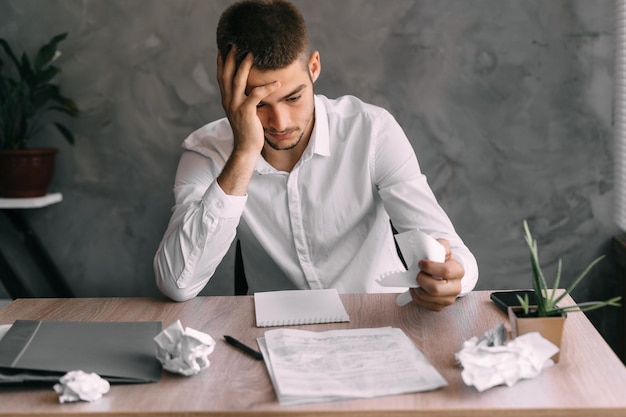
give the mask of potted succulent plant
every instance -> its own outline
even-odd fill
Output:
[[[562,259],[558,261],[556,277],[551,289],[548,285],[539,262],[538,249],[537,243],[530,231],[527,221],[524,221],[525,239],[531,255],[532,277],[533,290],[536,298],[536,305],[530,305],[528,295],[522,298],[518,295],[519,307],[509,307],[508,313],[513,337],[535,331],[539,332],[545,338],[560,347],[564,325],[567,313],[589,311],[607,306],[620,306],[619,302],[621,297],[615,297],[605,301],[592,301],[563,306],[558,305],[581,281],[594,266],[605,257],[600,256],[590,263],[584,271],[564,290],[559,289],[562,267]],[[559,362],[558,352],[553,358],[554,362]]]
[[[68,35],[64,33],[55,36],[40,48],[32,61],[24,52],[19,59],[5,39],[0,39],[0,68],[0,196],[5,197],[37,197],[45,194],[54,170],[54,161],[58,148],[27,148],[28,141],[46,124],[52,123],[69,144],[73,145],[75,140],[74,135],[64,124],[49,117],[49,113],[61,113],[74,117],[78,114],[78,109],[74,101],[62,95],[59,86],[53,82],[55,78],[61,70],[52,64],[61,55],[56,46]]]

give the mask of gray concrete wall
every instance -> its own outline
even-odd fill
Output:
[[[340,0],[296,1],[308,21],[314,47],[321,51],[323,70],[316,90],[331,97],[349,93],[389,109],[403,125],[435,193],[478,260],[481,273],[479,289],[528,287],[530,283],[529,257],[522,236],[522,219],[529,219],[539,243],[542,261],[551,276],[559,256],[563,258],[566,283],[600,253],[608,256],[574,295],[581,300],[605,298],[617,291],[617,269],[610,241],[618,231],[611,220],[614,179],[612,170],[613,8],[612,0]],[[62,45],[60,85],[82,108],[82,117],[69,123],[78,136],[77,146],[69,147],[50,132],[42,132],[36,143],[58,146],[61,150],[52,190],[64,193],[63,203],[26,213],[79,296],[157,295],[151,261],[168,219],[173,200],[171,189],[183,137],[206,122],[223,116],[215,80],[215,27],[220,13],[230,1],[174,0],[0,0],[0,35],[30,52],[54,34],[69,31],[69,38]],[[606,309],[591,317],[609,341],[614,342],[616,310]],[[205,293],[232,292],[232,261],[227,262]],[[0,245],[14,245],[6,223],[0,223]],[[18,254],[12,258],[24,271],[31,267]],[[36,287],[45,296],[45,287]]]

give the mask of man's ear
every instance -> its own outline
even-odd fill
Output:
[[[321,72],[321,66],[320,55],[318,51],[314,51],[311,55],[308,62],[308,68],[311,79],[313,83],[317,80]]]

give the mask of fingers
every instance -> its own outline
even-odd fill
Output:
[[[265,98],[270,95],[280,87],[280,82],[274,80],[274,82],[257,87],[253,88],[247,96],[246,100],[251,102],[251,104],[255,107]]]
[[[442,263],[428,260],[423,260],[418,263],[418,266],[421,271],[431,276],[431,277],[444,278],[448,280],[461,279],[464,275],[465,272],[463,266],[452,257],[451,256],[448,260]]]
[[[249,76],[253,63],[253,58],[251,53],[248,53],[240,64],[238,68],[234,69],[235,63],[234,54],[227,64],[228,70],[235,73],[232,76],[232,88],[233,98],[235,102],[234,104],[237,105],[246,98],[246,88]],[[230,64],[232,64],[232,69],[230,68]]]
[[[253,65],[253,57],[251,53],[248,53],[237,69],[234,76],[233,83],[233,96],[232,103],[235,108],[243,104],[249,104],[250,108],[256,109],[256,106],[265,98],[279,88],[280,82],[276,81],[263,85],[252,88],[247,93],[249,75]]]
[[[223,101],[226,94],[227,93],[226,88],[228,83],[226,82],[227,78],[224,74],[225,72],[226,60],[232,55],[234,47],[227,55],[225,59],[219,52],[217,55],[217,79]]]
[[[445,259],[443,263],[425,259],[420,261],[418,265],[420,270],[434,277],[441,277],[449,280],[452,279],[459,279],[463,277],[465,272],[463,266],[454,259],[450,247],[448,240],[444,239],[437,239],[439,243],[443,245],[445,249]]]
[[[415,279],[420,288],[413,288],[410,293],[412,298],[415,303],[425,308],[436,311],[440,311],[447,306],[454,304],[457,297],[461,292],[462,288],[461,280],[465,272],[463,266],[455,260],[451,253],[448,242],[444,240],[439,241],[446,247],[446,258],[445,262],[436,262],[428,260],[423,260],[419,262],[420,271]]]
[[[225,59],[219,53],[217,59],[217,78],[222,98],[222,103],[225,109],[227,109],[232,105],[233,99],[236,95],[235,82],[236,73],[239,73],[239,80],[242,76],[241,71],[237,71],[235,60],[236,52],[236,47],[232,46]],[[243,81],[244,85],[241,93],[245,92],[245,83],[247,79],[251,65],[251,62]]]
[[[460,278],[436,278],[422,271],[418,275],[416,279],[420,287],[411,289],[411,295],[413,300],[419,305],[434,311],[440,311],[444,308],[454,303],[461,292],[462,287]]]
[[[422,271],[420,271],[417,276],[416,280],[420,288],[433,297],[441,297],[452,296],[456,297],[461,291],[461,280],[459,279],[436,278]]]
[[[275,82],[253,88],[249,92],[245,92],[248,85],[249,76],[253,66],[253,57],[251,53],[247,54],[237,68],[236,63],[236,48],[234,45],[229,52],[225,60],[218,53],[217,64],[217,75],[223,106],[227,111],[234,111],[239,108],[242,104],[248,104],[255,107],[266,97],[275,91],[281,85],[277,82]]]

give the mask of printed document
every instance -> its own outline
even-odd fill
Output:
[[[431,390],[447,385],[445,380],[400,328],[383,328],[336,330],[317,332],[292,329],[279,329],[267,331],[264,338],[259,338],[258,342],[262,352],[280,404],[286,405],[354,398],[365,398]]]

